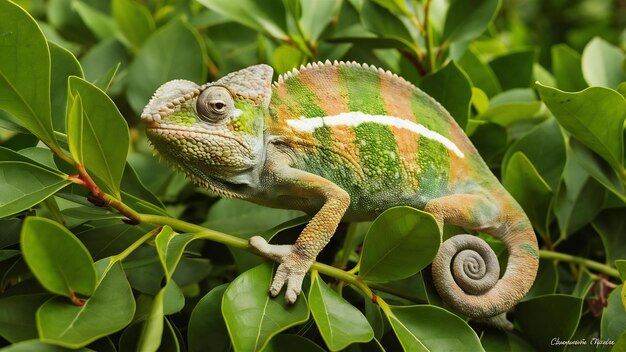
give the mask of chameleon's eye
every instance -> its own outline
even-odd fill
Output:
[[[200,95],[196,103],[196,110],[202,118],[210,122],[217,122],[231,115],[231,113],[234,109],[234,100],[230,93],[226,88],[218,86],[213,86],[204,90]]]

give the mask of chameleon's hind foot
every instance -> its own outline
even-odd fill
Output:
[[[276,297],[286,283],[285,301],[289,303],[295,303],[301,290],[303,279],[312,263],[312,261],[303,258],[294,252],[292,245],[274,245],[270,244],[263,238],[259,236],[255,236],[249,239],[249,245],[262,255],[272,259],[280,263],[270,287],[270,295]]]

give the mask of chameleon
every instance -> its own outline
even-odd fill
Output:
[[[266,206],[300,210],[312,217],[293,245],[274,245],[259,236],[249,238],[249,246],[258,253],[279,262],[268,292],[275,298],[285,286],[285,300],[293,304],[301,292],[303,279],[318,254],[331,239],[340,221],[364,221],[373,219],[387,209],[396,206],[410,206],[432,214],[441,231],[445,223],[485,233],[501,240],[508,249],[508,262],[501,278],[498,260],[493,250],[479,237],[467,234],[453,236],[442,243],[432,263],[432,274],[436,289],[448,306],[460,313],[475,319],[495,319],[511,309],[531,288],[538,270],[538,245],[532,225],[523,210],[492,173],[457,122],[438,102],[406,80],[388,71],[365,64],[327,61],[307,64],[281,75],[272,83],[273,68],[263,64],[247,67],[204,85],[185,80],[171,80],[158,88],[141,114],[148,137],[157,152],[196,183],[221,196],[242,199]]]

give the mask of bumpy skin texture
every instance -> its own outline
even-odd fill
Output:
[[[200,86],[188,81],[171,81],[159,88],[142,114],[149,137],[159,153],[199,184],[221,195],[241,198],[267,206],[302,210],[313,216],[293,246],[272,245],[256,235],[249,244],[259,252],[280,262],[269,292],[275,297],[286,284],[285,300],[294,302],[301,290],[302,280],[317,255],[329,241],[341,220],[370,220],[392,206],[409,205],[432,213],[441,227],[446,223],[491,234],[504,242],[510,254],[506,270],[501,279],[495,254],[484,241],[469,235],[456,236],[443,243],[432,267],[435,284],[440,294],[453,309],[473,318],[494,317],[510,309],[531,287],[538,268],[538,249],[535,235],[526,215],[493,175],[467,137],[446,110],[433,99],[402,78],[371,66],[348,63],[312,63],[284,75],[271,85],[272,67],[260,64],[228,75],[217,81]]]

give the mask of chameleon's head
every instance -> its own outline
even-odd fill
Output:
[[[144,110],[141,116],[147,127],[147,134],[156,149],[161,155],[200,182],[207,176],[220,176],[254,167],[258,163],[263,144],[264,119],[271,96],[272,68],[266,65],[257,65],[229,74],[215,82],[205,84],[201,86],[187,80],[173,80],[162,85],[156,92]]]

